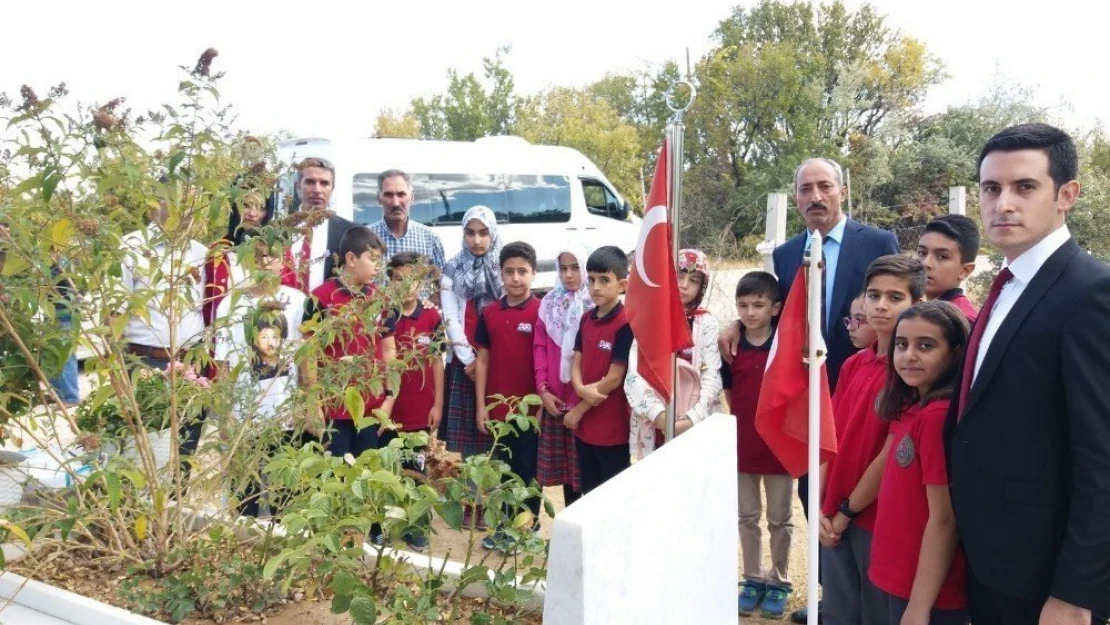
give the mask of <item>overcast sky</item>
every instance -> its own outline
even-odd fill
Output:
[[[178,65],[191,65],[208,45],[220,50],[214,68],[228,73],[222,87],[224,98],[236,106],[242,127],[258,132],[286,129],[300,136],[368,135],[382,107],[404,107],[411,98],[442,90],[447,68],[480,72],[480,59],[503,45],[513,46],[508,62],[520,92],[530,93],[551,85],[583,85],[609,72],[639,67],[648,62],[683,59],[688,46],[695,60],[711,46],[710,34],[736,1],[698,0],[655,5],[642,0],[470,1],[273,2],[193,0],[173,4],[164,2],[40,0],[4,3],[4,53],[0,60],[0,89],[15,98],[22,83],[31,84],[43,95],[51,84],[66,80],[73,95],[91,103],[123,95],[139,110],[174,98]],[[923,42],[945,62],[951,80],[935,90],[926,106],[932,111],[978,98],[999,75],[1034,88],[1039,104],[1050,106],[1071,126],[1090,127],[1097,119],[1110,120],[1110,81],[1105,70],[1110,3],[1103,1],[875,0],[892,25]]]

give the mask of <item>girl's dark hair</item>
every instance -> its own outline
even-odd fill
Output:
[[[243,243],[249,234],[242,226],[242,221],[240,207],[243,199],[251,195],[258,195],[263,201],[264,214],[259,227],[267,226],[273,218],[276,210],[277,194],[271,189],[252,186],[246,176],[240,176],[234,182],[228,224],[228,229],[225,235],[226,240],[237,246]]]
[[[965,316],[956,306],[944,301],[934,300],[913,305],[899,315],[888,350],[887,377],[885,387],[876,402],[876,410],[879,417],[885,420],[898,420],[905,409],[916,403],[927,403],[950,396],[953,390],[959,365],[965,353],[969,334],[969,325]],[[906,384],[897,373],[894,364],[896,346],[897,328],[904,320],[921,319],[934,325],[941,329],[949,347],[951,358],[948,368],[939,376],[925,397],[918,397],[918,390]]]

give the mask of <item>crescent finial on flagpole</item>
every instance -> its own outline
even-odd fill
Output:
[[[666,103],[669,109],[678,116],[684,113],[692,104],[696,96],[696,89],[692,82],[685,80],[678,80],[670,86],[665,94]],[[678,87],[685,86],[689,93],[689,95],[684,104],[680,105],[677,103],[678,91]]]

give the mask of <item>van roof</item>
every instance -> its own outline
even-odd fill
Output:
[[[543,174],[580,175],[605,178],[602,173],[586,156],[569,147],[534,145],[519,137],[509,136],[493,136],[470,142],[388,138],[372,138],[345,140],[332,140],[315,137],[298,138],[282,142],[279,149],[284,159],[290,161],[311,156],[325,158],[351,173],[367,172],[374,173],[394,168],[410,173]]]

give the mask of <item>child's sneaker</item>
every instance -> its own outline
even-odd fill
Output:
[[[495,550],[504,553],[509,553],[515,546],[516,541],[512,537],[505,533],[500,531],[497,531],[484,537],[480,544],[484,549],[492,551]]]
[[[407,545],[410,549],[419,553],[424,553],[428,548],[428,540],[424,532],[414,531],[406,534],[404,538]]]
[[[764,600],[764,598],[767,593],[767,587],[763,582],[745,581],[742,585],[738,600],[738,611],[741,616],[749,616],[754,614]]]
[[[760,608],[762,618],[777,619],[782,618],[785,613],[788,598],[791,592],[789,588],[776,586],[768,586]]]

